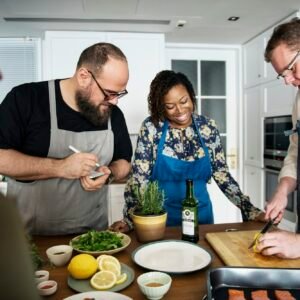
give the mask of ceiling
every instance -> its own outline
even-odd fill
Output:
[[[0,36],[4,37],[25,36],[43,36],[44,30],[65,30],[108,31],[151,32],[165,32],[166,42],[224,44],[242,44],[283,19],[300,9],[300,0],[206,0],[82,0],[0,0]],[[232,16],[241,17],[237,22],[230,22],[226,19]],[[182,20],[187,23],[182,27],[176,26]]]

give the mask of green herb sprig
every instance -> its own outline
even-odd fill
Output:
[[[164,206],[163,208],[165,198],[164,191],[159,188],[159,186],[158,181],[151,181],[146,185],[144,186],[139,189],[138,186],[135,186],[134,193],[136,196],[138,201],[137,206],[135,211],[139,214],[142,215],[158,215],[164,212]]]
[[[123,245],[122,241],[123,237],[118,235],[119,234],[108,231],[99,231],[91,230],[84,234],[73,240],[72,241],[72,247],[75,249],[83,251],[105,251],[114,249],[122,247]]]

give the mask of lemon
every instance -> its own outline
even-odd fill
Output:
[[[128,275],[127,277],[127,273],[123,273],[117,277],[117,279],[116,284],[120,284],[124,283],[127,279]]]
[[[97,258],[99,270],[107,270],[112,272],[117,276],[119,276],[121,273],[121,266],[119,260],[113,256],[109,255],[102,255]]]
[[[85,279],[90,277],[96,272],[98,267],[96,259],[91,255],[87,254],[81,254],[74,256],[71,260],[68,266],[68,270],[71,276],[76,279]]]
[[[93,276],[90,281],[91,286],[96,289],[99,290],[104,290],[112,288],[116,283],[117,281],[117,276],[113,273],[109,271],[100,271],[93,275]]]
[[[253,251],[256,253],[260,253],[260,252],[257,248],[259,238],[261,234],[260,233],[259,231],[258,233],[256,233],[254,237],[255,241],[255,243],[253,247]]]

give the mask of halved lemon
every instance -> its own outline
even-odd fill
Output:
[[[120,284],[124,283],[127,279],[128,275],[127,277],[127,273],[123,273],[117,277],[117,279],[116,284]]]
[[[255,234],[254,238],[255,240],[256,238],[255,243],[253,247],[253,251],[256,253],[260,253],[260,252],[257,248],[259,237],[260,239],[261,233],[259,232]]]
[[[117,277],[113,272],[109,271],[99,271],[91,278],[90,283],[92,287],[98,290],[106,290],[111,288],[115,285],[117,281]]]
[[[119,260],[113,256],[109,255],[102,255],[97,258],[99,271],[100,270],[106,270],[111,271],[117,275],[115,276],[119,276],[121,273],[121,266]]]

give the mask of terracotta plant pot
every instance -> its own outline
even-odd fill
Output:
[[[135,233],[136,231],[137,238],[139,242],[147,242],[159,240],[163,239],[165,232],[166,223],[167,217],[167,213],[163,213],[165,214],[158,215],[152,216],[154,215],[149,215],[149,216],[133,214],[132,217]]]

